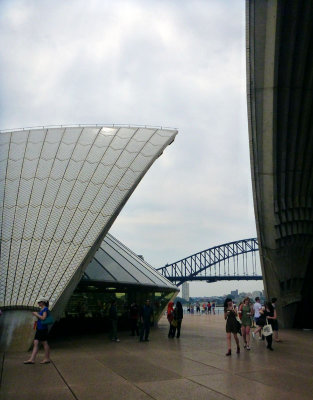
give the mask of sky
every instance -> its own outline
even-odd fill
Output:
[[[128,124],[173,127],[178,129],[176,140],[153,165],[143,179],[116,220],[110,232],[153,266],[158,268],[205,249],[225,243],[256,236],[250,169],[247,114],[245,48],[245,0],[111,0],[40,0],[1,0],[0,5],[0,129],[67,124]],[[243,282],[233,281],[213,283],[190,283],[191,296],[224,295],[235,289],[242,291],[263,290],[262,282]]]

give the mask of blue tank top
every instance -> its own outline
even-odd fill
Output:
[[[46,325],[42,324],[42,320],[40,319],[38,319],[37,322],[37,330],[46,330],[48,329],[48,325]],[[41,314],[41,316],[45,313],[43,312],[47,312],[47,316],[49,315],[49,311],[48,307],[44,307],[39,313],[40,316]]]

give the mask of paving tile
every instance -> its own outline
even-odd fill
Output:
[[[35,390],[34,387],[28,390],[24,390],[22,387],[20,390],[11,390],[1,389],[0,394],[0,400],[76,400],[72,393],[68,388],[64,388],[52,387],[47,388],[43,386],[40,388],[38,383]]]
[[[151,381],[156,380],[161,381],[163,380],[180,378],[180,375],[160,366],[157,366],[150,362],[142,358],[134,356],[127,354],[125,354],[123,358],[103,359],[99,358],[99,360],[109,367],[117,374],[132,382],[143,381]]]
[[[72,385],[71,388],[78,400],[121,400],[125,399],[130,400],[151,400],[151,397],[138,388],[133,385],[129,383],[124,381],[125,382],[113,382],[104,384],[88,385],[84,384],[80,385]]]
[[[249,400],[253,399],[262,400],[267,400],[271,399],[280,400],[295,400],[295,393],[291,393],[284,390],[280,389],[278,385],[276,387],[267,385],[264,383],[257,382],[240,376],[229,373],[223,373],[225,374],[192,377],[191,380],[207,387],[235,400]],[[302,395],[300,400],[312,400],[311,396]]]
[[[282,369],[273,370],[251,372],[244,373],[244,377],[256,381],[263,383],[270,386],[283,388],[286,391],[290,392],[294,392],[299,395],[312,395],[313,391],[313,378],[312,374],[310,377],[299,376],[280,370]]]
[[[160,366],[178,374],[184,377],[192,376],[197,375],[212,374],[221,373],[222,371],[214,367],[205,364],[201,362],[194,361],[184,357],[178,354],[169,354],[164,351],[160,351],[153,355],[149,354],[149,359],[151,363],[160,367]]]
[[[64,359],[55,358],[54,362],[59,372],[62,376],[66,383],[70,385],[79,384],[86,384],[90,385],[97,384],[105,382],[109,382],[111,383],[115,381],[122,382],[123,378],[113,372],[111,368],[107,367],[101,362],[94,358],[74,355],[72,357]]]
[[[2,387],[0,393],[0,400],[37,400],[46,399],[71,400],[160,399],[182,400],[205,399],[224,400],[228,399],[241,400],[253,399],[258,400],[292,400],[296,399],[311,400],[313,368],[313,333],[294,330],[281,330],[280,334],[283,342],[274,344],[274,352],[268,352],[263,341],[251,341],[252,348],[250,352],[242,350],[241,354],[225,358],[226,346],[225,322],[221,316],[191,316],[184,317],[181,338],[172,340],[167,338],[168,326],[166,318],[161,319],[158,329],[151,330],[151,341],[147,343],[139,343],[137,339],[129,336],[129,332],[120,332],[121,343],[111,343],[105,335],[85,335],[63,338],[51,342],[53,364],[40,366],[39,362],[43,355],[41,351],[36,365],[25,366],[22,362],[30,355],[14,352],[4,353],[3,361]]]
[[[33,365],[24,365],[22,360],[24,359],[20,356],[20,358],[5,358],[2,377],[2,388],[5,390],[10,390],[15,387],[15,391],[32,390],[34,389],[34,383],[38,383],[40,380],[40,384],[47,388],[60,388],[64,387],[64,383],[62,379],[55,369],[53,363],[42,365],[39,362]]]
[[[162,383],[158,382],[149,382],[141,383],[141,382],[137,384],[143,391],[150,395],[153,399],[160,400],[177,400],[175,399],[184,400],[229,400],[229,397],[223,395],[207,388],[203,386],[186,379],[180,379],[178,380],[162,381]]]

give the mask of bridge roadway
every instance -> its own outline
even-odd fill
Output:
[[[23,353],[7,353],[1,355],[2,388],[0,394],[0,400],[122,400],[194,400],[253,400],[279,400],[312,399],[313,385],[313,331],[285,330],[280,331],[283,342],[274,344],[274,352],[268,352],[263,341],[252,341],[252,351],[244,351],[238,356],[225,357],[226,346],[225,333],[225,324],[222,315],[186,315],[183,322],[181,339],[167,339],[168,324],[164,316],[157,328],[152,330],[150,343],[140,343],[126,332],[120,334],[121,343],[110,342],[105,335],[85,336],[66,338],[51,343],[53,364],[39,365],[40,357],[35,365],[22,365],[23,360],[28,356]]]

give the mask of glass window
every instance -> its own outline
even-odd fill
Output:
[[[94,258],[88,266],[85,272],[86,277],[90,280],[109,281],[115,281],[114,277],[107,271],[102,267],[102,265],[97,262]]]
[[[100,248],[99,248],[94,257],[117,281],[122,282],[126,282],[135,283],[137,282],[122,266],[107,254]]]

